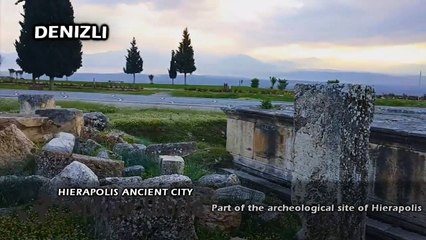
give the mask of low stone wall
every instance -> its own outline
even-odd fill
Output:
[[[381,212],[373,215],[381,219],[420,233],[426,234],[426,150],[426,112],[412,110],[384,109],[376,109],[376,114],[371,128],[370,143],[369,181],[370,185],[368,197],[370,203],[380,203],[388,205],[408,205],[415,204],[424,206],[422,212],[385,213]],[[280,184],[290,188],[295,164],[292,155],[295,134],[293,122],[294,109],[290,106],[285,106],[279,110],[261,110],[247,107],[237,108],[223,108],[224,112],[228,115],[227,132],[227,149],[234,157],[234,163],[242,170]]]

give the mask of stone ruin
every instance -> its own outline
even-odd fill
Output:
[[[46,209],[52,205],[64,206],[78,214],[93,216],[95,221],[95,231],[97,239],[197,239],[194,224],[194,220],[211,229],[219,229],[229,232],[238,228],[241,223],[242,213],[211,212],[211,204],[224,200],[243,202],[249,201],[262,202],[266,196],[261,192],[241,186],[238,177],[232,174],[217,174],[204,176],[199,182],[193,183],[184,173],[185,162],[184,158],[198,149],[194,142],[186,142],[148,145],[129,143],[125,140],[134,138],[123,132],[108,130],[109,120],[103,113],[83,113],[81,110],[54,108],[54,99],[44,96],[19,96],[22,114],[0,114],[0,168],[21,169],[29,162],[33,160],[35,175],[27,176],[6,175],[0,172],[0,214],[20,214],[20,205],[31,204],[41,209]],[[195,188],[195,197],[181,196],[151,197],[147,198],[112,196],[100,197],[58,197],[57,190],[64,187],[85,188],[95,187],[99,189],[148,188],[168,188],[175,187]],[[151,161],[159,166],[160,176],[152,178],[144,179],[145,169]]]

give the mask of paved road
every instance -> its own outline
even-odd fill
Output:
[[[170,97],[166,95],[160,95],[156,94],[149,96],[139,95],[117,94],[92,93],[44,91],[22,90],[0,90],[0,98],[17,98],[18,95],[23,94],[53,94],[56,100],[81,101],[109,104],[117,106],[130,106],[144,108],[150,108],[154,107],[161,108],[189,109],[219,111],[221,107],[251,106],[259,105],[259,101],[253,100],[221,99],[198,98],[182,97]],[[279,104],[286,104],[290,105],[292,103],[277,102],[273,102]]]

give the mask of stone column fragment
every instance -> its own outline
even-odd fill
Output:
[[[25,114],[34,114],[36,110],[43,109],[47,109],[56,108],[56,105],[55,100],[53,95],[18,95],[18,100],[20,104],[20,113]]]
[[[307,212],[301,212],[302,228],[298,235],[298,239],[323,239],[330,240],[339,239],[356,240],[365,239],[365,233],[366,213],[357,211],[357,206],[363,206],[367,203],[368,173],[368,147],[370,131],[374,108],[374,91],[372,87],[356,85],[326,84],[328,85],[296,85],[295,90],[296,96],[294,121],[295,127],[294,152],[294,171],[292,181],[292,201],[294,205],[327,206],[335,205],[334,212],[322,212],[314,214]],[[338,212],[338,207],[344,205],[355,206],[355,211]]]

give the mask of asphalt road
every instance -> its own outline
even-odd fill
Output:
[[[220,111],[220,107],[249,106],[255,106],[260,104],[260,101],[252,100],[224,99],[201,98],[179,97],[172,97],[165,94],[156,94],[148,96],[140,95],[116,94],[94,93],[70,92],[45,91],[25,90],[0,90],[0,98],[16,98],[21,94],[49,94],[54,95],[56,100],[93,102],[95,103],[110,104],[116,106],[125,106],[143,108],[161,108],[184,109],[215,111]],[[274,104],[285,104],[292,105],[291,103],[279,102],[274,102]]]

